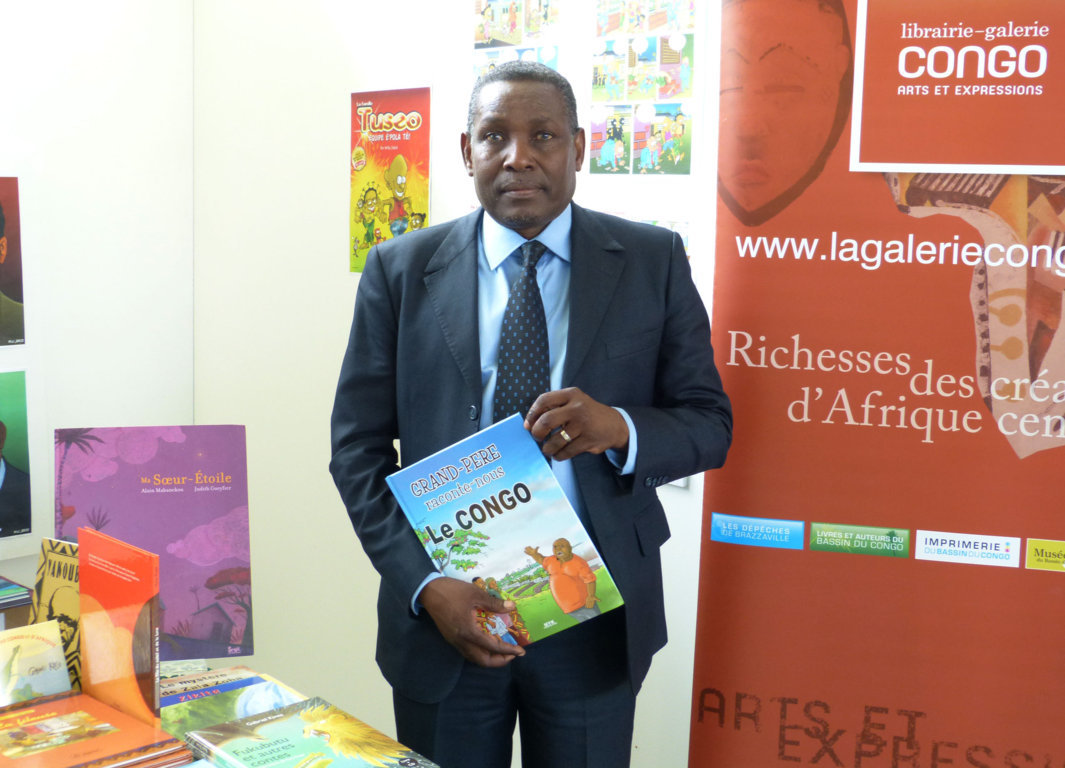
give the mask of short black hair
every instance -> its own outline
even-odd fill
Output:
[[[576,133],[579,129],[576,101],[573,90],[568,80],[556,71],[541,63],[517,60],[504,63],[489,70],[478,78],[471,93],[468,110],[467,134],[471,134],[475,115],[478,108],[480,93],[484,86],[496,82],[529,81],[543,83],[554,87],[562,97],[566,108],[566,115],[572,131]]]

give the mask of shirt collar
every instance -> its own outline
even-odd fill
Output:
[[[519,233],[502,225],[491,217],[486,210],[482,220],[482,242],[489,267],[494,271],[509,256],[526,241]],[[540,241],[552,253],[568,263],[571,257],[570,238],[572,223],[572,206],[568,205],[542,232],[533,239]]]

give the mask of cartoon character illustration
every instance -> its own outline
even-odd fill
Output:
[[[638,169],[642,173],[660,171],[659,143],[658,132],[651,132],[644,146],[641,150]]]
[[[357,212],[360,222],[364,228],[362,244],[367,249],[375,243],[374,237],[375,221],[378,215],[378,192],[375,184],[371,181],[364,189],[357,203]]]
[[[426,214],[412,211],[410,217],[410,231],[421,229],[425,224]]]
[[[548,574],[551,593],[556,605],[565,613],[579,622],[584,621],[600,614],[599,599],[596,595],[596,577],[585,559],[573,553],[571,544],[568,539],[559,538],[552,544],[553,554],[545,556],[538,552],[538,548],[529,546],[524,549],[525,553],[534,559]]]
[[[683,115],[678,114],[673,121],[669,122],[669,147],[665,154],[668,160],[672,161],[674,165],[678,164],[683,159],[685,154],[680,146],[680,142],[685,132],[685,124]]]
[[[515,607],[515,610],[502,614],[495,614],[483,611],[477,611],[478,622],[483,630],[502,639],[506,642],[516,645],[524,646],[530,643],[531,639],[523,619]],[[492,596],[502,600],[514,600],[514,597],[500,588],[496,579],[492,577],[485,579],[481,577],[473,577],[472,582]]]
[[[600,147],[598,159],[598,166],[612,171],[616,171],[624,167],[625,145],[624,134],[625,117],[614,115],[609,118],[607,125],[606,138]]]
[[[408,166],[406,159],[401,155],[396,155],[384,173],[385,184],[392,193],[392,198],[382,201],[378,217],[383,222],[387,221],[393,237],[397,237],[407,231],[409,223],[409,212],[412,205],[412,200],[406,193]]]

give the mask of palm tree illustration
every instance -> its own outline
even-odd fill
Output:
[[[93,443],[103,443],[102,439],[90,433],[92,428],[72,428],[70,429],[57,429],[55,433],[55,442],[57,450],[62,449],[56,480],[55,523],[55,538],[61,538],[63,526],[66,520],[73,516],[76,509],[72,506],[65,506],[62,502],[63,474],[67,457],[71,448],[76,447],[84,453],[93,453]]]

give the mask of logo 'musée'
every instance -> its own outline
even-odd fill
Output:
[[[1038,539],[1027,539],[1025,569],[1031,569],[1065,573],[1065,541]]]

